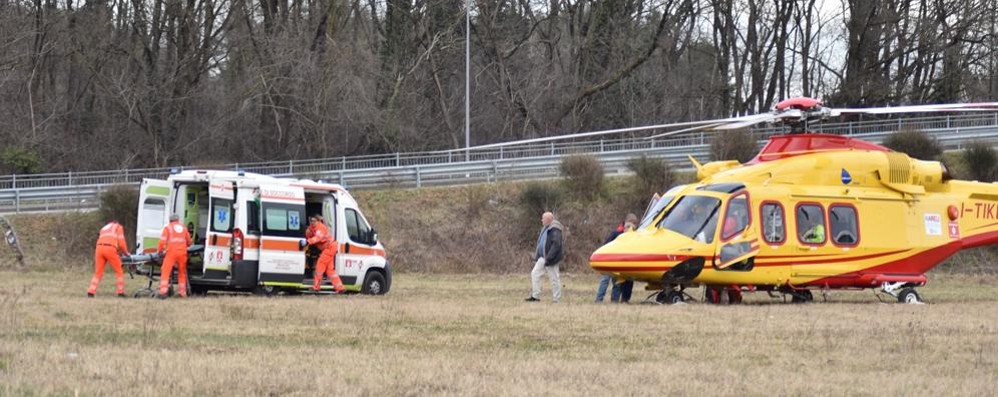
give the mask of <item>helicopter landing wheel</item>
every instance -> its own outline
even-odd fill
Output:
[[[792,296],[791,303],[805,303],[813,301],[813,295],[810,290],[804,289],[805,290],[791,291],[790,293]]]
[[[899,303],[912,304],[920,304],[924,303],[920,296],[914,288],[909,287],[901,290],[898,294],[897,298]]]
[[[676,290],[671,290],[667,291],[662,291],[657,294],[655,298],[657,303],[672,305],[684,303],[684,293],[680,291]]]

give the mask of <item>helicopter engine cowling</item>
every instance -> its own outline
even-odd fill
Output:
[[[922,186],[925,191],[940,191],[946,181],[950,179],[948,171],[942,163],[935,161],[927,161],[914,159],[903,153],[897,152],[887,152],[887,169],[880,172],[880,179],[885,185],[902,188],[906,185]]]

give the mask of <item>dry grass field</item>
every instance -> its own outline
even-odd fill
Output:
[[[920,289],[930,305],[880,304],[871,292],[835,292],[826,303],[790,305],[753,293],[742,306],[595,305],[591,301],[597,280],[591,275],[567,275],[564,302],[551,305],[545,288],[544,303],[526,303],[528,276],[476,276],[398,275],[392,292],[385,296],[311,296],[267,298],[247,295],[218,295],[184,300],[122,299],[110,297],[114,277],[105,280],[97,300],[83,297],[89,275],[72,272],[0,272],[0,395],[610,395],[964,395],[998,395],[998,276],[931,275],[931,285]],[[128,281],[129,292],[143,286],[138,279]]]

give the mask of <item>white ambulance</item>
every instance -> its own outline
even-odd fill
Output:
[[[348,290],[368,294],[385,294],[391,287],[392,273],[383,247],[350,193],[340,185],[293,179],[281,179],[263,175],[233,171],[191,170],[175,173],[166,180],[145,179],[141,184],[136,235],[137,252],[148,253],[156,251],[160,235],[171,214],[177,214],[190,231],[195,245],[202,245],[204,249],[200,256],[194,255],[189,259],[188,272],[192,293],[203,293],[209,290],[251,290],[258,293],[270,295],[280,292],[295,293],[311,289],[314,265],[301,246],[310,215],[322,215],[339,245],[339,252],[335,258],[336,271]],[[332,286],[324,280],[321,288],[325,291],[332,291]]]

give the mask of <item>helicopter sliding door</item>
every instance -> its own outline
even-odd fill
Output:
[[[754,257],[759,253],[759,243],[755,226],[758,222],[752,223],[749,198],[748,192],[736,193],[729,199],[726,206],[720,234],[720,241],[717,246],[713,263],[715,268],[719,270],[746,271],[752,270],[754,263]]]

